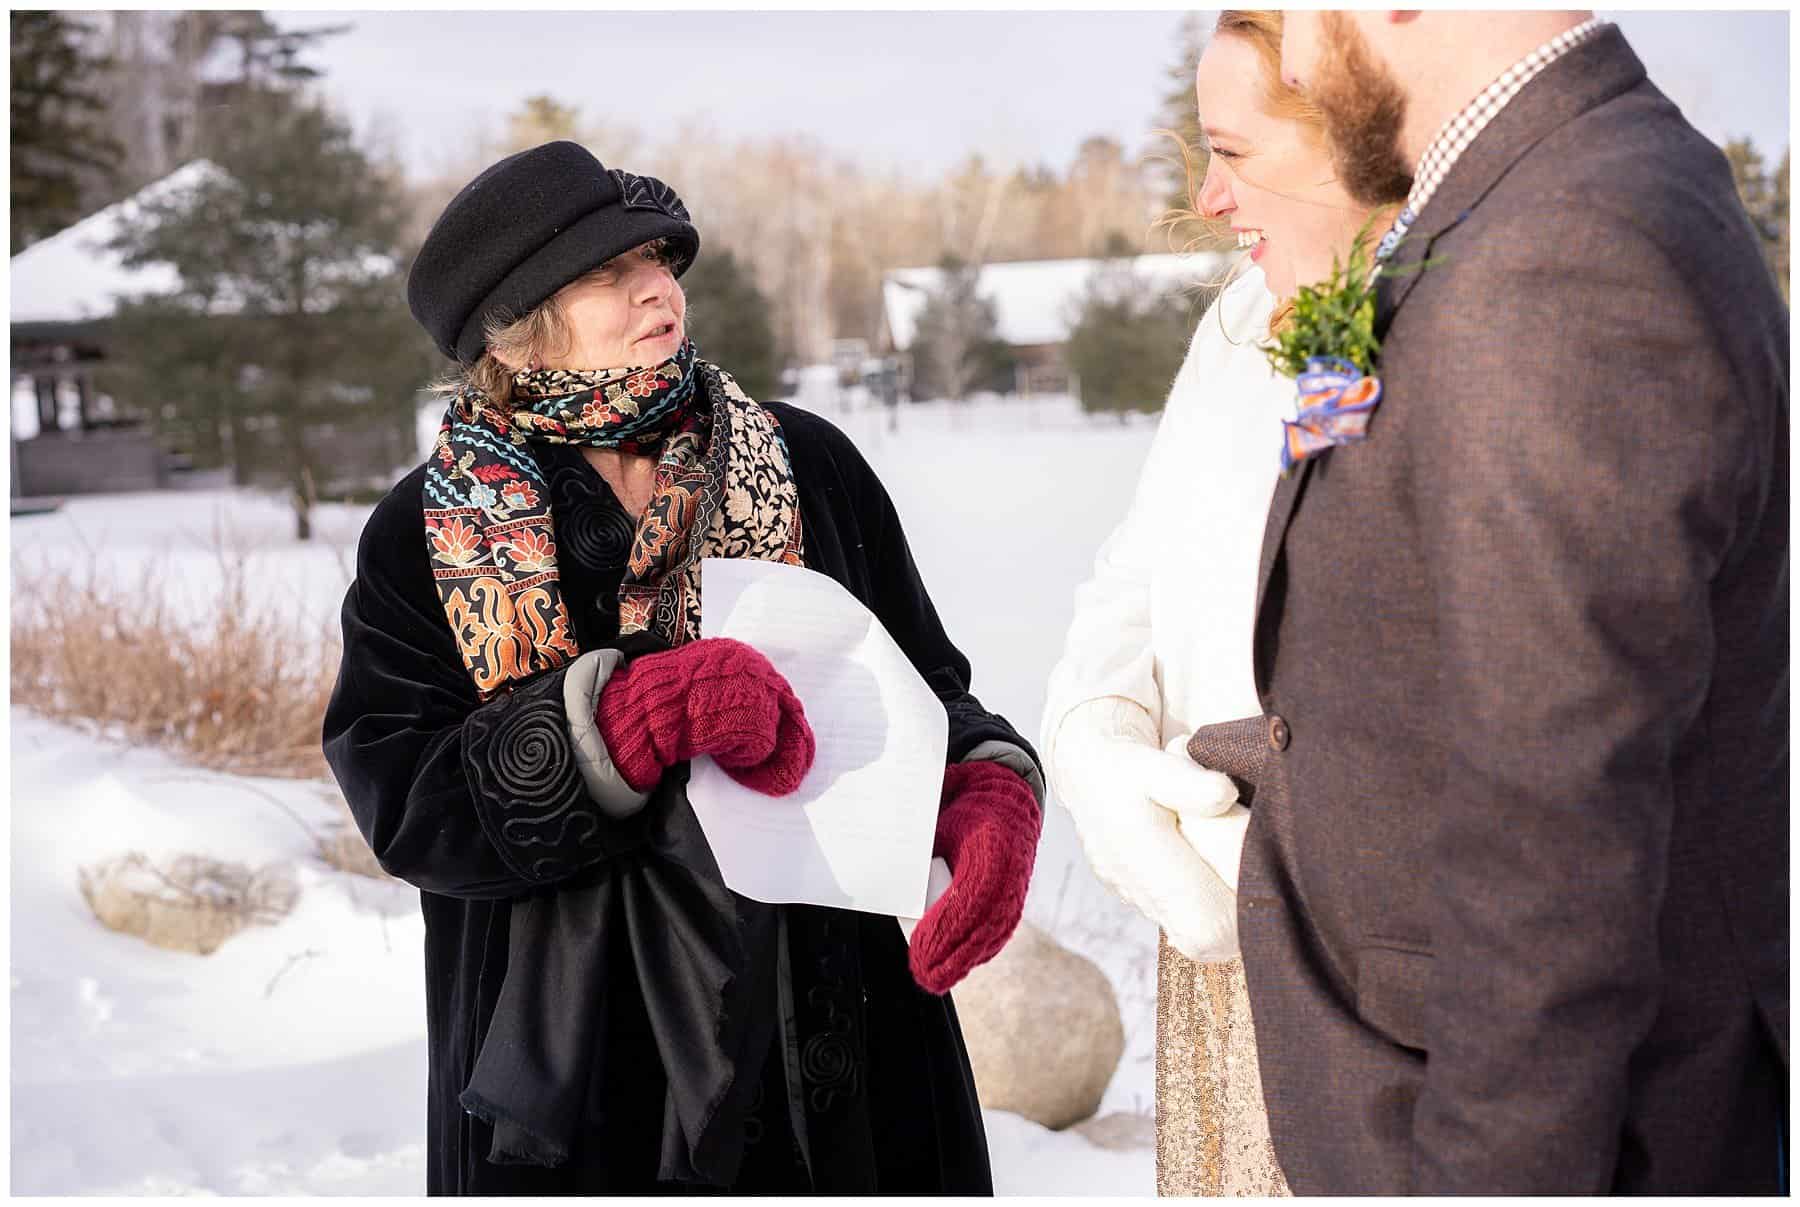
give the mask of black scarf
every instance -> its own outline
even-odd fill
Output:
[[[774,1024],[773,970],[778,908],[741,898],[725,887],[685,794],[685,774],[669,773],[633,822],[638,849],[613,855],[589,875],[512,902],[507,970],[496,1006],[461,1103],[494,1128],[489,1161],[557,1166],[566,1162],[582,1130],[596,1127],[593,1106],[608,1075],[609,974],[615,943],[626,949],[668,1082],[664,1102],[643,1104],[663,1115],[659,1181],[731,1186],[742,1158],[745,1120]]]

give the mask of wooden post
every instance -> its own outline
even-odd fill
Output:
[[[57,379],[53,376],[36,376],[33,383],[38,407],[39,421],[39,433],[58,431],[60,426],[57,402]]]

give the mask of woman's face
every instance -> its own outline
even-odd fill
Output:
[[[1198,196],[1200,213],[1227,224],[1242,238],[1255,238],[1250,257],[1263,269],[1270,291],[1281,299],[1289,299],[1300,285],[1318,282],[1329,274],[1334,256],[1342,260],[1369,214],[1338,185],[1322,138],[1299,122],[1270,114],[1263,106],[1265,84],[1261,60],[1255,48],[1242,36],[1214,36],[1201,57],[1195,77],[1198,110],[1210,149],[1208,169]]]
[[[567,321],[568,337],[565,347],[547,350],[539,359],[540,368],[596,370],[649,367],[673,357],[685,337],[685,296],[668,265],[661,243],[653,241],[627,251],[563,287],[556,295]]]

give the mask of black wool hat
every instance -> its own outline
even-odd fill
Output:
[[[671,241],[673,273],[679,277],[696,258],[700,239],[679,197],[662,181],[604,167],[589,151],[572,141],[555,141],[506,157],[483,171],[452,199],[429,232],[408,274],[408,307],[444,354],[465,364],[475,363],[485,347],[485,325],[492,316],[522,317],[567,284],[619,254],[658,237]]]

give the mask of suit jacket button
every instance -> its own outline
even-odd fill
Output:
[[[1280,715],[1271,715],[1268,719],[1268,741],[1271,748],[1276,751],[1284,751],[1289,746],[1291,735],[1287,722]]]

